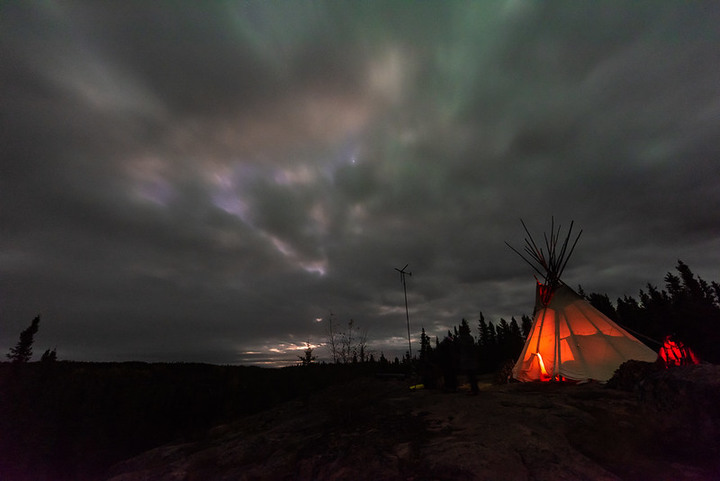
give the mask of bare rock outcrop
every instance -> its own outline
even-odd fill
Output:
[[[520,481],[631,480],[635,481],[665,479],[692,481],[720,478],[720,463],[701,438],[712,435],[715,424],[696,440],[689,431],[674,439],[687,439],[685,448],[657,441],[671,429],[678,428],[677,423],[655,402],[661,381],[647,381],[643,395],[605,387],[600,384],[482,384],[478,396],[463,390],[451,394],[433,390],[409,390],[407,380],[362,379],[326,389],[304,399],[290,402],[235,423],[214,429],[204,439],[191,443],[163,446],[115,466],[110,476],[111,481],[150,480],[156,481],[229,480],[516,480]],[[702,376],[713,376],[706,367],[707,373],[698,372],[684,377],[672,374],[662,382],[679,391],[675,398],[665,398],[672,406],[681,406],[683,396],[702,398],[704,388],[715,393],[715,387],[703,387]],[[718,409],[701,400],[698,409]],[[698,377],[697,385],[690,380]]]

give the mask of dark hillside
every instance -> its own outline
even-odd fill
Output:
[[[720,394],[720,371],[717,366],[705,365],[653,373],[655,380],[642,399],[637,393],[608,388],[600,384],[515,383],[498,386],[483,382],[479,394],[471,397],[466,391],[447,393],[436,390],[409,390],[407,381],[366,378],[328,388],[301,401],[292,401],[249,417],[241,423],[219,426],[197,442],[164,445],[113,467],[110,481],[252,480],[259,481],[457,480],[570,481],[704,481],[720,479],[717,440],[720,424],[716,403]],[[663,395],[664,386],[680,389],[683,394],[672,396]],[[658,396],[672,404],[657,405]]]
[[[409,390],[416,381],[391,376],[379,378],[364,365],[316,366],[276,369],[188,364],[106,364],[61,362],[20,365],[0,364],[0,479],[15,481],[243,480],[497,480],[667,480],[702,481],[720,478],[718,438],[720,431],[720,367],[706,364],[663,370],[650,367],[623,375],[615,390],[599,384],[514,383],[492,386],[492,374],[482,380],[479,395],[469,396],[467,391]]]
[[[93,479],[113,463],[170,440],[190,440],[214,426],[235,420],[340,381],[351,379],[362,372],[361,366],[310,366],[306,368],[267,369],[251,367],[191,364],[103,363],[52,362],[54,363],[0,364],[0,480],[79,481]]]

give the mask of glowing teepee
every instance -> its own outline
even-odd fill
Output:
[[[631,359],[652,362],[656,360],[657,354],[594,307],[559,279],[582,232],[578,234],[569,250],[573,223],[562,245],[558,245],[560,226],[556,231],[553,221],[550,238],[545,235],[545,250],[537,246],[523,223],[527,235],[525,252],[529,258],[508,245],[527,262],[544,278],[544,282],[538,282],[537,288],[534,321],[522,352],[513,369],[513,378],[522,381],[571,380],[580,381],[592,380],[607,381],[622,363]]]

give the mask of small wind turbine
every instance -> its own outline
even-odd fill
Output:
[[[410,332],[409,317],[407,298],[406,282],[405,275],[413,276],[411,272],[406,272],[405,270],[409,264],[407,264],[401,269],[396,268],[394,269],[400,273],[401,279],[403,285],[405,301],[406,315],[407,326],[408,338],[409,352],[408,350],[409,357],[408,361],[412,360],[412,353]]]

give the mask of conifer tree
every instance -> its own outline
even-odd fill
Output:
[[[419,358],[421,362],[428,361],[432,348],[430,344],[430,339],[427,335],[425,331],[424,327],[422,327],[421,332],[421,337],[420,354]]]
[[[532,328],[532,319],[527,315],[523,314],[521,318],[521,324],[522,334],[524,341],[528,337]]]
[[[21,332],[19,341],[15,347],[11,348],[10,353],[6,356],[14,363],[27,363],[32,357],[32,345],[34,341],[34,335],[38,332],[39,328],[40,316],[38,315],[33,320],[30,326]]]
[[[488,326],[487,347],[495,347],[497,344],[497,338],[496,329],[493,323],[489,321]]]
[[[720,284],[714,281],[711,282],[711,288],[715,299],[715,303],[719,308],[720,306]]]
[[[484,316],[481,311],[480,318],[478,322],[479,326],[478,327],[479,334],[478,343],[480,347],[484,347],[488,345],[489,341],[489,334],[488,325],[485,320]]]
[[[499,323],[496,329],[497,343],[501,346],[501,350],[505,348],[510,338],[510,328],[508,322],[503,318],[501,318]]]
[[[379,362],[382,366],[385,366],[389,364],[389,362],[385,356],[384,357],[384,352],[381,351],[380,355]]]
[[[470,328],[467,321],[463,318],[460,325],[459,329],[456,329],[456,335],[470,335]]]
[[[306,343],[306,348],[304,351],[304,356],[298,356],[299,360],[301,361],[303,366],[307,366],[315,362],[316,358],[313,354],[314,349],[308,340]]]
[[[524,344],[524,339],[521,332],[520,328],[515,318],[513,317],[511,318],[509,334],[510,332],[510,358],[514,359],[519,356],[522,351]]]
[[[609,298],[606,294],[591,293],[591,294],[584,296],[590,304],[613,321],[618,322],[618,317],[617,312],[615,308]]]
[[[486,321],[482,315],[479,321],[480,338],[478,343],[480,354],[480,372],[489,372],[495,370],[499,362],[499,347],[497,341],[495,326],[492,321],[488,322]]]

